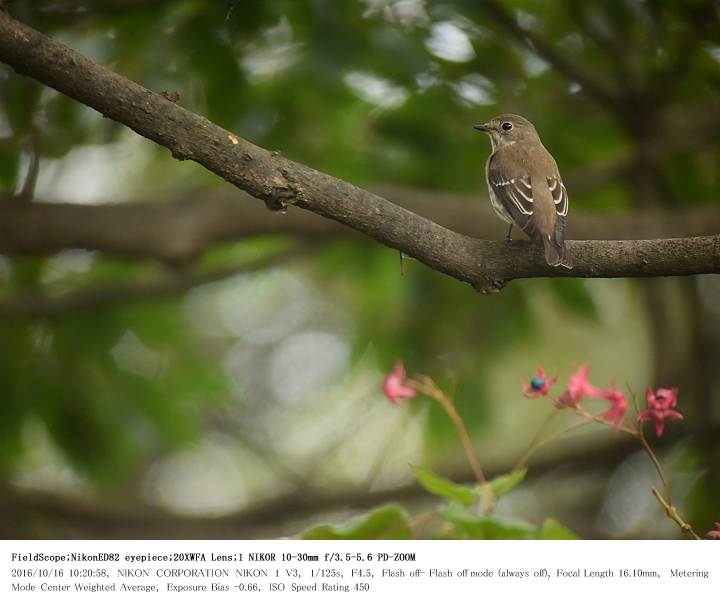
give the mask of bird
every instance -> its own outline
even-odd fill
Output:
[[[502,114],[484,123],[474,125],[475,129],[484,132],[491,138],[492,151],[486,163],[486,177],[491,205],[498,216],[510,225],[506,239],[511,242],[512,229],[515,224],[534,241],[542,243],[547,264],[572,269],[572,263],[565,246],[565,229],[568,210],[568,194],[554,159],[543,145],[533,124],[524,117],[514,114]]]

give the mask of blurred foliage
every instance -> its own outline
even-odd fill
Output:
[[[457,484],[426,469],[417,467],[414,471],[420,483],[432,494],[440,496],[446,500],[439,509],[413,517],[399,505],[388,505],[371,511],[339,527],[323,525],[312,528],[301,534],[302,539],[406,539],[413,538],[436,539],[545,539],[550,540],[577,539],[576,535],[553,519],[546,519],[539,528],[522,521],[477,512],[478,501],[481,497],[482,487],[478,485],[468,486]],[[526,471],[522,470],[513,474],[495,477],[490,484],[497,499],[522,481]]]
[[[484,192],[483,166],[490,146],[470,126],[499,112],[516,111],[532,119],[565,176],[628,161],[633,168],[593,182],[571,198],[574,209],[599,210],[667,203],[679,206],[716,200],[720,182],[718,125],[681,130],[685,119],[712,118],[720,85],[720,32],[716,2],[698,0],[590,2],[431,0],[150,0],[126,4],[121,0],[14,0],[13,15],[152,90],[179,91],[182,104],[259,145],[357,184],[400,183],[437,190]],[[10,476],[31,446],[23,440],[23,426],[38,419],[67,460],[93,483],[121,487],[136,481],[153,461],[198,439],[227,409],[242,410],[250,425],[271,412],[252,408],[246,390],[228,378],[226,354],[253,343],[229,329],[209,333],[189,318],[186,298],[109,305],[48,319],[0,319],[0,470]],[[366,242],[344,241],[324,244],[294,269],[304,284],[316,284],[333,311],[326,318],[350,343],[353,367],[368,359],[384,370],[400,355],[411,365],[443,378],[442,387],[457,386],[458,407],[474,437],[492,427],[488,385],[495,361],[523,346],[534,346],[546,321],[535,301],[542,299],[580,331],[601,321],[597,292],[580,280],[541,280],[511,285],[499,296],[481,298],[461,284],[411,263],[401,279],[397,254]],[[0,186],[4,192],[20,191],[36,135],[42,171],[90,145],[100,146],[127,141],[126,129],[55,92],[0,67]],[[80,252],[44,258],[3,258],[0,267],[0,294],[7,298],[30,293],[41,296],[165,273],[164,268]],[[217,185],[217,177],[172,160],[166,150],[146,143],[142,165],[115,196],[123,200]],[[566,530],[550,520],[539,528],[469,516],[464,509],[450,506],[442,513],[454,537],[563,537]],[[340,529],[317,528],[311,537],[368,537],[389,531],[395,537],[407,537],[408,513],[388,506]],[[427,455],[444,455],[454,438],[452,424],[432,405],[424,416]],[[525,45],[517,27],[531,29],[579,73],[601,83],[613,100],[602,99],[537,46]],[[209,270],[247,258],[242,244],[215,247],[197,266]],[[248,244],[260,257],[277,243],[274,237]],[[527,375],[537,362],[531,358],[515,374]],[[272,293],[261,301],[272,310],[278,302]],[[651,182],[638,200],[637,180]],[[706,506],[697,517],[709,518]]]
[[[430,470],[423,467],[413,467],[413,473],[424,488],[431,493],[467,507],[472,506],[482,495],[482,487],[477,485],[470,487],[458,484],[438,475]],[[523,480],[527,470],[522,468],[506,475],[500,475],[489,482],[489,488],[494,498],[498,498],[508,492]]]

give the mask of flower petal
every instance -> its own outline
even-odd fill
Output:
[[[406,376],[406,372],[402,361],[397,361],[391,373],[387,375],[383,382],[383,390],[386,397],[393,403],[399,403],[398,399],[408,399],[414,397],[416,393],[415,389],[405,384]]]

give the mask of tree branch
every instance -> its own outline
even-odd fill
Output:
[[[176,272],[158,279],[123,283],[114,283],[104,286],[89,286],[61,295],[18,294],[12,297],[0,298],[0,320],[22,317],[41,318],[48,319],[71,313],[77,313],[93,307],[156,300],[176,296],[200,285],[224,280],[241,273],[248,273],[274,266],[285,260],[295,258],[308,247],[298,244],[273,255],[237,265],[202,272],[190,271]]]
[[[75,19],[79,16],[91,14],[110,15],[115,15],[139,9],[153,8],[162,4],[168,3],[169,0],[116,0],[100,2],[89,2],[85,0],[56,0],[41,3],[36,9],[41,15],[62,19]]]
[[[633,62],[628,57],[628,40],[621,41],[602,28],[589,12],[589,4],[580,0],[571,0],[568,7],[569,13],[575,22],[585,35],[595,43],[597,47],[605,51],[609,58],[616,77],[616,81],[630,87],[635,94],[638,77],[633,71]]]
[[[354,512],[391,501],[411,501],[430,496],[417,482],[409,485],[373,491],[363,487],[331,492],[321,492],[303,489],[264,500],[235,513],[209,517],[168,513],[160,509],[135,503],[130,507],[116,501],[94,504],[88,500],[62,496],[34,489],[13,488],[4,494],[0,490],[0,513],[4,522],[0,523],[0,539],[61,538],[67,535],[109,539],[131,539],[141,537],[145,539],[233,539],[285,535],[306,528],[307,518],[330,511]],[[539,457],[531,466],[529,479],[540,478],[547,474],[568,473],[611,469],[639,450],[636,440],[617,440],[570,454],[565,450]],[[26,515],[53,520],[45,525],[53,535],[28,535],[22,522]],[[467,483],[474,481],[472,472],[447,473],[454,482]],[[490,477],[509,472],[509,467],[500,466],[489,470]],[[717,431],[708,431],[712,438]],[[668,448],[673,442],[664,444]]]
[[[270,213],[246,194],[228,186],[181,194],[169,200],[145,201],[137,200],[123,204],[77,204],[43,203],[22,204],[9,197],[0,199],[0,253],[21,254],[52,253],[71,248],[82,248],[131,257],[157,259],[172,265],[181,265],[197,257],[214,244],[260,235],[285,234],[317,240],[358,237],[361,233],[311,213],[291,208],[287,213]],[[604,239],[609,237],[650,239],[660,237],[709,235],[720,232],[720,214],[712,205],[686,208],[682,213],[648,209],[643,212],[573,213],[570,235],[582,239]],[[372,190],[399,205],[446,227],[472,237],[487,239],[499,239],[506,230],[491,211],[489,202],[474,195],[427,191],[401,186],[386,185]]]
[[[512,13],[498,0],[485,0],[478,9],[483,11],[501,27],[520,42],[553,66],[569,80],[580,84],[589,97],[597,101],[606,107],[616,110],[622,106],[618,91],[613,88],[609,83],[597,78],[583,66],[575,63],[534,31],[522,27]]]
[[[554,276],[603,277],[678,275],[720,272],[720,236],[659,240],[569,242],[568,247],[575,264],[574,270],[548,267],[538,247],[529,242],[512,243],[481,241],[454,232],[391,203],[381,197],[253,145],[230,132],[76,53],[54,40],[12,19],[7,13],[0,11],[0,60],[10,65],[19,73],[30,76],[87,105],[167,148],[180,160],[191,159],[275,209],[294,205],[347,225],[436,269],[486,292],[497,290],[510,280],[525,277]]]

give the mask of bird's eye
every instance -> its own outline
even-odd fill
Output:
[[[509,122],[503,122],[501,126],[502,130],[506,131],[507,132],[511,131],[513,128],[513,124]]]

